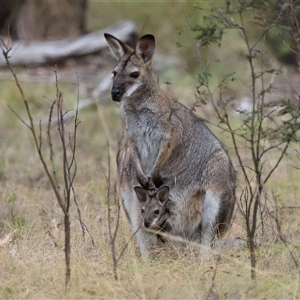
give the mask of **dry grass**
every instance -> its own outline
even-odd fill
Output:
[[[257,288],[253,286],[249,278],[249,268],[248,253],[246,249],[229,250],[223,253],[219,261],[217,256],[212,254],[207,260],[201,262],[193,249],[182,250],[170,247],[161,250],[153,260],[143,261],[137,256],[135,247],[131,244],[128,250],[120,262],[119,271],[119,282],[113,280],[111,257],[107,231],[105,206],[96,210],[97,205],[94,210],[89,209],[84,212],[85,221],[95,241],[95,246],[91,245],[90,237],[82,238],[78,222],[74,219],[72,225],[72,277],[70,291],[64,295],[64,267],[62,227],[46,229],[46,222],[42,224],[34,220],[23,228],[16,231],[14,241],[1,248],[0,282],[1,298],[53,298],[80,299],[85,298],[108,299],[204,299],[211,287],[213,274],[217,267],[214,291],[222,298],[236,298],[240,299],[261,298],[292,299],[297,289],[298,275],[284,247],[276,242],[266,246],[258,252],[259,259]],[[118,248],[122,248],[130,236],[130,232],[127,221],[122,217],[118,243]],[[53,242],[48,233],[49,229],[53,231],[57,246]]]

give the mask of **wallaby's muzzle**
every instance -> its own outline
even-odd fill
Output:
[[[144,223],[145,228],[150,228],[151,223],[150,222],[145,220]]]
[[[121,100],[121,95],[122,97],[121,90],[119,87],[113,87],[111,91],[111,97],[113,101],[120,102]]]

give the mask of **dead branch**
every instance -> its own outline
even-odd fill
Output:
[[[99,52],[101,50],[107,47],[103,34],[107,32],[113,35],[122,37],[122,39],[129,40],[135,33],[135,23],[129,20],[125,20],[114,24],[104,29],[87,34],[72,40],[66,39],[54,41],[36,42],[25,43],[21,41],[15,41],[10,47],[12,56],[10,58],[10,65],[40,65],[50,63],[55,64],[68,58],[78,57]],[[0,56],[0,67],[7,65],[4,57]]]

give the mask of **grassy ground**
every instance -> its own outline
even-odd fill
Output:
[[[121,133],[120,109],[113,103],[96,105],[80,112],[77,140],[77,161],[78,169],[75,185],[84,223],[89,232],[83,238],[74,203],[71,208],[71,282],[69,291],[65,294],[64,283],[65,279],[63,215],[39,161],[30,132],[10,110],[8,104],[27,122],[25,110],[14,82],[10,80],[0,80],[0,87],[0,235],[0,299],[155,299],[250,299],[300,299],[300,278],[293,257],[300,263],[299,171],[292,166],[299,167],[299,159],[294,151],[300,146],[292,146],[288,156],[269,182],[267,188],[270,203],[269,208],[273,212],[277,208],[283,238],[289,243],[287,248],[278,236],[276,225],[270,217],[266,217],[264,227],[259,227],[257,239],[257,278],[256,285],[250,280],[250,267],[249,252],[246,246],[232,249],[212,250],[206,260],[199,260],[197,244],[184,247],[171,243],[158,251],[152,259],[142,261],[134,240],[130,240],[132,233],[125,215],[122,210],[116,244],[117,254],[128,244],[126,252],[121,258],[117,269],[119,280],[114,281],[111,246],[108,229],[107,204],[108,144],[111,169],[111,195],[116,178],[116,167],[115,160],[118,139]],[[22,85],[37,126],[40,120],[47,120],[50,103],[49,99],[55,99],[55,81],[53,71],[48,69],[30,70],[26,69],[16,69],[18,74],[36,73],[36,78],[46,74],[46,82],[23,81]],[[113,7],[107,3],[98,4],[93,2],[90,7],[89,27],[95,29],[98,15],[103,27],[121,18],[135,17],[140,31],[149,11],[140,7],[138,16],[132,12],[133,4],[115,3]],[[193,102],[195,81],[181,67],[171,72],[167,64],[162,70],[160,82],[171,81],[172,85],[161,84],[188,106]],[[59,84],[64,96],[66,109],[73,107],[77,98],[77,84],[75,75],[64,80],[66,69],[58,70]],[[238,211],[234,218],[232,229],[225,238],[246,238],[245,222]],[[81,77],[81,70],[75,66],[80,81],[79,96],[82,100],[88,95],[93,81],[97,82],[97,74],[90,77],[90,81]],[[163,41],[170,31],[176,37],[173,22],[167,24],[162,32],[151,23],[160,24],[149,17],[149,30],[157,32],[158,40]],[[211,128],[228,148],[235,165],[237,161],[228,138],[223,133]],[[170,18],[190,5],[165,4],[170,10]],[[221,50],[226,67],[234,64],[228,56],[229,51],[226,47]],[[59,144],[55,143],[56,166],[61,166],[61,152]],[[116,224],[117,208],[112,195],[112,225]],[[159,51],[173,50],[175,41],[168,40]],[[266,167],[272,166],[276,158],[276,152],[265,161]],[[153,5],[153,15],[158,15],[162,20],[161,7]],[[213,119],[210,109],[204,110],[200,114]],[[44,154],[49,157],[48,145],[44,139]],[[107,72],[111,70],[114,62],[109,60]],[[242,194],[240,185],[237,191],[237,199]],[[135,10],[146,3],[135,3]],[[245,151],[243,158],[245,162],[250,158]],[[244,184],[239,171],[239,183]],[[237,89],[236,95],[243,93]],[[47,130],[43,124],[43,134]]]
[[[90,235],[82,236],[74,205],[72,205],[72,249],[71,258],[72,276],[70,291],[64,295],[64,282],[63,217],[37,156],[30,132],[13,114],[6,105],[13,107],[23,119],[27,119],[14,83],[2,81],[1,86],[1,156],[0,173],[1,187],[0,228],[1,232],[0,261],[0,298],[39,298],[154,299],[203,299],[210,293],[214,276],[213,290],[221,298],[264,298],[291,299],[299,297],[299,274],[286,247],[279,241],[274,223],[267,221],[264,229],[265,233],[263,238],[258,237],[257,257],[258,261],[256,288],[250,280],[250,261],[247,247],[222,251],[220,257],[213,251],[206,261],[199,260],[196,248],[191,245],[184,249],[171,245],[161,250],[153,260],[145,261],[141,260],[134,241],[130,242],[127,250],[118,265],[119,282],[114,281],[107,217],[107,184],[103,171],[107,173],[108,141],[103,129],[103,123],[109,128],[112,184],[116,178],[115,155],[117,148],[117,140],[121,130],[119,109],[115,104],[99,105],[100,114],[96,107],[81,112],[79,117],[81,121],[78,132],[77,153],[78,172],[75,185],[84,223],[87,227]],[[276,196],[280,208],[279,213],[284,238],[292,245],[299,247],[300,227],[298,198],[299,192],[298,171],[290,166],[292,160],[286,160],[275,175],[269,185],[270,196]],[[36,121],[47,116],[49,102],[42,95],[54,100],[55,94],[53,83],[45,84],[32,83],[23,85]],[[131,231],[126,218],[122,211],[117,241],[117,249],[119,254],[131,237]],[[237,212],[229,238],[239,237],[246,238],[244,221]],[[76,84],[60,84],[68,108],[76,101]],[[112,205],[113,224],[116,220],[116,206]],[[61,153],[57,144],[55,153],[58,158],[58,167]],[[273,161],[271,156],[267,163],[271,165]],[[50,153],[45,146],[46,157]],[[298,260],[300,254],[294,253]]]

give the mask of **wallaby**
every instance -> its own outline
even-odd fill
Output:
[[[142,223],[145,228],[159,231],[161,230],[165,230],[164,226],[166,221],[170,216],[169,210],[166,208],[166,204],[169,199],[169,188],[166,186],[161,187],[156,191],[152,193],[149,191],[139,186],[135,186],[134,190],[138,199],[142,205],[141,210]]]
[[[152,71],[152,59],[155,48],[155,40],[153,35],[148,34],[141,37],[133,49],[112,35],[104,34],[110,48],[119,61],[113,72],[113,82],[111,92],[112,100],[120,103],[124,131],[125,145],[119,156],[119,187],[123,205],[135,232],[140,227],[140,214],[138,201],[133,188],[139,184],[147,188],[150,178],[157,187],[164,185],[170,187],[169,202],[173,204],[170,208],[170,216],[166,221],[170,226],[172,234],[181,236],[188,239],[200,241],[203,246],[210,247],[214,238],[226,230],[230,224],[235,202],[236,173],[226,151],[220,142],[204,123],[199,120],[189,109],[175,100],[159,87],[157,79]],[[146,255],[152,242],[148,243],[151,236],[145,231],[139,230],[136,235],[142,254]]]

